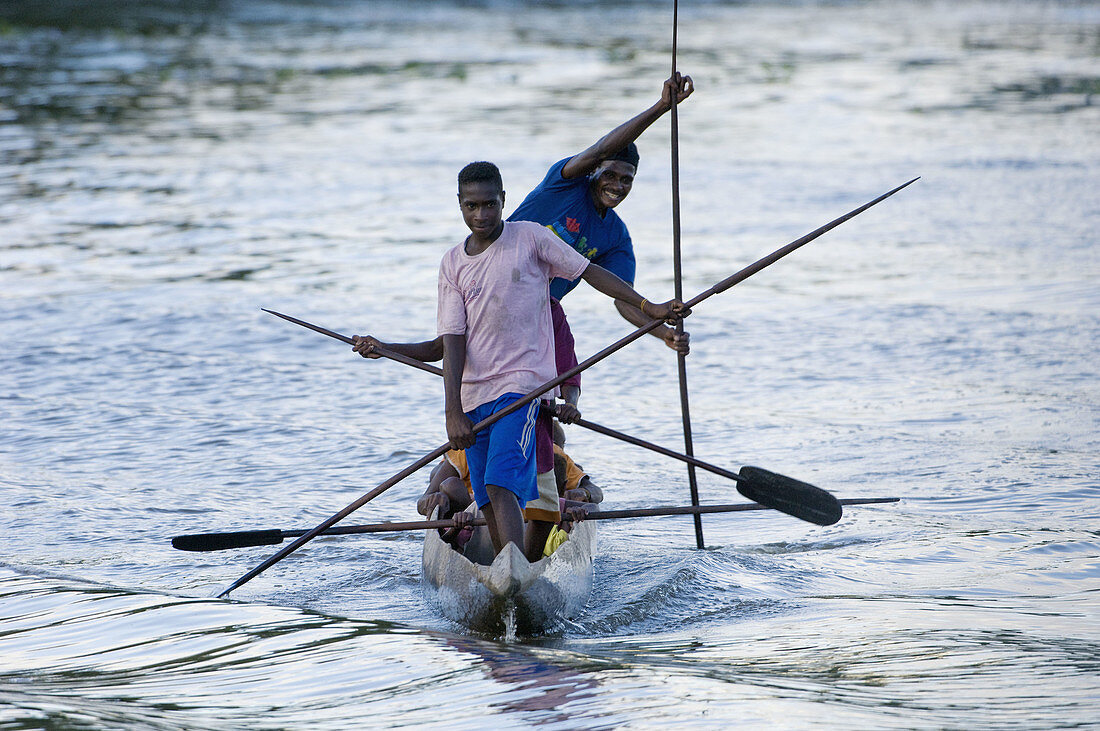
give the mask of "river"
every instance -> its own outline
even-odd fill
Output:
[[[1100,712],[1100,386],[1100,65],[1100,4],[1092,2],[680,2],[678,64],[698,88],[679,110],[685,294],[692,296],[767,253],[917,175],[916,184],[695,310],[688,372],[696,455],[723,466],[758,465],[851,497],[899,496],[900,503],[849,508],[839,524],[820,528],[774,512],[705,517],[702,552],[686,517],[600,523],[595,587],[586,611],[564,629],[539,637],[477,637],[449,623],[419,589],[420,535],[320,538],[220,601],[216,594],[275,550],[272,546],[204,554],[172,550],[174,534],[254,528],[310,528],[445,440],[439,379],[388,361],[363,361],[345,346],[262,313],[267,306],[345,332],[403,341],[433,336],[438,259],[466,234],[454,198],[457,169],[476,158],[500,165],[511,210],[550,167],[654,102],[671,65],[671,2],[370,2],[319,0],[8,2],[0,8],[0,683],[0,729],[469,727],[530,728],[1095,728]],[[585,418],[678,449],[682,443],[675,356],[649,337],[585,372],[581,405]],[[619,210],[636,242],[639,292],[672,296],[669,118],[642,136],[637,184]],[[566,446],[619,508],[687,503],[683,465],[573,426]],[[582,359],[631,330],[603,297],[583,286],[564,301]],[[427,474],[418,473],[360,509],[349,521],[411,520]],[[701,472],[702,502],[736,502],[732,483]]]

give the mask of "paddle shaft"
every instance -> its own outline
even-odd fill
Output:
[[[682,299],[681,210],[680,206],[678,126],[678,88],[672,93],[670,113],[671,141],[671,166],[674,291],[676,299]],[[677,369],[685,453],[689,457],[694,457],[687,377],[687,362],[685,353],[677,351]],[[677,74],[678,18],[678,0],[674,0],[672,31],[671,77],[675,81]],[[689,460],[687,470],[690,500],[693,506],[699,505],[699,496],[695,465]],[[704,549],[704,540],[701,515],[697,512],[694,516],[694,526],[697,549]],[[683,321],[675,324],[677,334],[682,336],[684,332]]]
[[[684,462],[693,468],[697,467],[738,482],[746,481],[747,478],[734,472],[708,463],[696,458],[692,453],[684,454],[584,419],[577,419],[572,423],[595,432],[614,438]],[[376,346],[373,351],[384,357],[405,362],[427,372],[442,376],[441,369],[401,355],[384,347]],[[343,341],[351,343],[351,338],[301,320],[269,310],[265,311]]]
[[[738,504],[679,506],[600,511],[588,514],[585,519],[590,520],[633,518],[693,514],[702,514],[767,510],[773,509],[768,506],[755,503],[740,503]],[[843,505],[855,505],[898,502],[900,498],[852,498],[838,500]],[[571,519],[567,516],[562,515],[563,521]]]
[[[201,552],[267,545],[276,545],[289,538],[305,536],[309,529],[263,529],[257,530],[185,535],[173,538],[173,546],[180,550]],[[668,516],[676,515],[738,512],[772,509],[754,502],[722,505],[674,506],[589,512],[585,520],[602,520]],[[332,527],[321,532],[325,536],[367,534],[455,528],[452,519],[439,519]],[[856,505],[898,502],[900,498],[856,498],[839,500],[842,505]],[[475,518],[467,524],[473,526],[485,526],[485,518]],[[561,522],[571,522],[572,518],[567,514],[562,514]]]
[[[669,449],[595,423],[581,418],[571,423],[591,430],[684,462],[691,467],[698,467],[736,481],[742,481],[747,479],[733,472],[707,463],[696,458],[691,454],[682,454]],[[442,376],[442,370],[411,358],[406,357],[384,347],[376,346],[373,351],[384,357],[405,362],[427,372]],[[270,310],[265,311],[329,336],[345,342],[354,342],[351,338],[319,326]],[[692,505],[698,505],[697,501],[693,501]]]
[[[449,444],[443,444],[417,460],[312,529],[246,573],[217,596],[224,597],[293,552],[319,534],[405,478],[444,454],[449,449]],[[726,290],[890,196],[919,179],[915,178],[792,242],[725,279],[693,298],[686,306],[693,307],[712,296]],[[480,431],[522,407],[534,399],[602,360],[660,326],[662,320],[654,320],[639,328],[553,379],[473,427],[473,433]]]
[[[743,481],[747,479],[736,473],[700,460],[693,455],[679,453],[667,448],[583,419],[577,419],[574,423],[588,429],[681,461],[692,467],[697,467],[735,481]]]

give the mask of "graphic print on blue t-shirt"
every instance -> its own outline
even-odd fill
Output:
[[[607,210],[604,217],[600,217],[589,194],[589,177],[563,179],[561,172],[570,157],[554,163],[540,183],[507,219],[511,221],[533,221],[546,226],[565,242],[591,261],[615,274],[629,284],[633,284],[635,273],[635,260],[630,236],[625,225],[613,210]],[[579,280],[554,279],[551,283],[551,296],[560,299],[575,287]]]

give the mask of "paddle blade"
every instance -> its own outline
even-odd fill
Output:
[[[179,536],[172,538],[172,544],[174,548],[187,551],[212,551],[266,545],[276,545],[281,543],[284,539],[282,530],[277,529],[267,530],[243,531],[236,532],[197,534]]]
[[[737,483],[737,489],[743,496],[755,502],[818,525],[832,525],[839,521],[842,515],[842,507],[838,500],[830,493],[810,484],[756,467],[744,466],[738,473],[743,479]]]

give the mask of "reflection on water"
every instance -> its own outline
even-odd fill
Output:
[[[689,519],[605,522],[589,609],[555,635],[504,642],[461,635],[421,597],[419,536],[322,538],[258,578],[228,604],[209,598],[269,554],[267,547],[201,555],[171,550],[171,535],[219,530],[311,527],[443,440],[438,380],[393,363],[355,359],[341,345],[275,321],[258,308],[271,307],[340,330],[403,340],[431,336],[438,257],[464,233],[454,207],[453,175],[470,158],[500,163],[511,201],[519,201],[550,165],[650,104],[670,63],[668,3],[365,3],[342,0],[12,2],[0,6],[0,454],[5,569],[0,574],[0,726],[260,728],[483,724],[561,728],[686,725],[1030,728],[1092,724],[1097,713],[1097,390],[1097,98],[1100,19],[1093,4],[1068,2],[680,3],[679,63],[699,89],[680,111],[685,291],[701,291],[753,260],[916,174],[920,183],[696,310],[689,366],[696,454],[727,467],[754,463],[849,496],[900,495],[901,504],[854,508],[829,529],[766,513],[706,518],[707,551],[695,551]],[[675,362],[659,343],[641,342],[585,374],[583,407],[589,419],[673,448],[680,442]],[[636,243],[641,291],[670,291],[668,127],[664,119],[642,138],[638,183],[621,210]],[[685,501],[681,465],[572,429],[568,447],[620,508]],[[599,297],[579,290],[566,303],[582,357],[622,336],[625,326]],[[354,522],[411,519],[420,473],[364,507]],[[701,474],[704,502],[736,500],[725,480]]]

